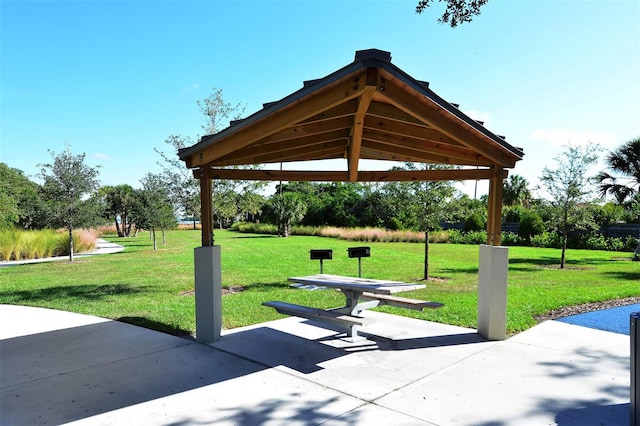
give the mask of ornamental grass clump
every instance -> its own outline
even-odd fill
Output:
[[[4,229],[0,231],[0,260],[7,261],[17,259],[14,255],[16,243],[17,243],[17,230],[11,229]]]
[[[66,231],[43,230],[33,231],[27,231],[12,229],[10,230],[0,230],[0,260],[5,261],[26,259],[26,260],[68,255],[69,251],[69,239]],[[86,252],[94,249],[96,242],[96,232],[91,230],[82,229],[73,231],[75,252]]]

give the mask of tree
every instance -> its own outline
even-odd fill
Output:
[[[43,220],[46,216],[43,212],[44,208],[42,200],[39,192],[40,188],[38,184],[28,179],[21,170],[8,167],[5,163],[0,163],[0,228],[17,226],[24,229],[42,228],[45,227]]]
[[[181,160],[175,155],[180,149],[192,145],[191,138],[174,135],[170,135],[164,142],[171,147],[170,155],[158,149],[154,149],[164,160],[158,164],[163,168],[163,179],[169,191],[170,197],[175,209],[182,215],[193,218],[193,228],[196,229],[196,221],[200,213],[200,188],[199,183],[193,176],[193,172],[185,167]],[[238,210],[237,194],[243,195],[247,192],[252,192],[265,185],[265,182],[251,182],[214,180],[212,184],[212,194],[213,210],[220,227],[231,221],[240,213],[246,213]],[[219,132],[224,126],[229,118],[236,120],[244,113],[245,108],[239,103],[235,105],[224,101],[221,90],[214,87],[211,94],[206,98],[196,102],[204,116],[205,120],[201,126],[206,134],[214,134]],[[256,210],[255,205],[243,203],[253,211],[247,213],[255,214]],[[257,166],[245,166],[250,169],[257,168]]]
[[[107,218],[114,221],[117,233],[119,237],[129,237],[132,225],[130,214],[135,200],[135,191],[130,185],[124,184],[116,186],[107,186],[100,189],[100,194],[103,200],[105,211]]]
[[[284,192],[286,193],[274,195],[272,202],[273,210],[276,212],[278,224],[278,235],[287,238],[290,234],[291,225],[301,220],[304,216],[307,209],[305,205],[298,194],[290,192]]]
[[[562,244],[562,250],[560,268],[563,269],[565,265],[565,258],[568,236],[571,231],[593,227],[593,223],[588,216],[587,208],[581,208],[581,204],[589,201],[589,196],[592,192],[590,183],[593,178],[587,177],[587,170],[597,162],[600,147],[590,143],[583,147],[576,145],[569,145],[565,151],[554,159],[557,166],[554,170],[544,166],[541,181],[551,197],[551,217],[552,225],[561,236]]]
[[[602,171],[597,177],[600,182],[599,189],[600,195],[605,196],[609,194],[613,195],[619,204],[626,205],[629,210],[632,204],[640,192],[640,138],[636,138],[624,144],[613,151],[609,152],[605,159],[609,171]],[[639,235],[637,248],[634,254],[634,260],[640,260],[640,237]]]
[[[162,178],[169,193],[170,198],[175,210],[185,217],[191,217],[193,222],[193,229],[196,230],[196,221],[199,217],[200,213],[200,190],[198,180],[194,179],[193,173],[190,169],[186,168],[182,162],[175,154],[178,150],[183,148],[192,144],[190,138],[175,135],[171,135],[164,142],[171,147],[172,151],[171,155],[155,148],[154,149],[162,158],[165,162],[157,162],[163,169],[163,173]]]
[[[462,23],[471,22],[474,17],[480,15],[480,8],[486,4],[489,0],[438,0],[438,2],[446,2],[446,8],[443,14],[438,20],[439,23],[444,24],[448,24],[453,28]],[[420,14],[430,7],[434,0],[420,0],[416,7],[416,13]]]
[[[504,181],[503,204],[507,206],[528,206],[531,198],[531,194],[529,189],[527,180],[519,175],[516,174],[509,176],[509,179]]]
[[[43,197],[47,202],[48,211],[51,216],[51,225],[56,226],[63,226],[68,230],[69,242],[69,260],[73,262],[74,250],[72,230],[76,227],[89,226],[95,222],[95,204],[92,199],[86,199],[92,192],[98,188],[98,170],[85,164],[85,154],[73,155],[68,144],[66,150],[57,156],[53,151],[49,151],[53,159],[53,163],[39,164],[41,170],[39,175],[43,180]]]
[[[149,173],[141,180],[142,185],[142,189],[138,190],[136,196],[136,201],[133,213],[136,225],[150,231],[153,242],[154,251],[157,250],[156,230],[161,229],[163,237],[163,244],[166,244],[165,234],[165,230],[173,228],[177,225],[175,214],[169,195],[162,176]]]
[[[411,182],[407,183],[410,189],[410,197],[407,199],[409,210],[414,212],[410,215],[416,217],[418,229],[424,231],[425,240],[424,251],[424,265],[423,280],[429,279],[429,232],[438,229],[440,222],[448,218],[448,211],[447,207],[448,203],[455,193],[455,189],[452,181],[424,181],[422,182]],[[439,165],[424,163],[417,165],[414,163],[406,163],[404,167],[408,170],[435,170],[450,169],[450,166]]]
[[[239,103],[233,106],[230,102],[225,102],[222,95],[223,89],[213,87],[211,94],[206,98],[196,102],[201,111],[205,116],[205,123],[201,126],[207,135],[212,135],[219,132],[222,128],[226,127],[224,123],[229,117],[233,115],[233,120],[239,119],[247,108]]]

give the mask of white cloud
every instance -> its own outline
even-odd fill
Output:
[[[183,87],[182,90],[183,93],[189,93],[193,91],[199,90],[201,86],[200,85],[199,83],[192,83],[188,85]]]
[[[489,113],[485,113],[475,110],[467,110],[469,111],[464,111],[464,113],[474,120],[480,121],[483,122],[485,127],[489,125],[490,121],[490,115]]]
[[[95,153],[91,156],[95,159],[105,160],[109,160],[110,159],[108,155],[103,153]]]
[[[543,129],[535,130],[531,135],[531,140],[548,142],[557,146],[570,144],[579,145],[585,145],[589,142],[595,143],[606,146],[616,141],[614,135],[604,133],[600,133],[593,130],[578,131],[561,128],[554,129]]]

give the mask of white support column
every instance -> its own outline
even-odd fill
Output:
[[[479,268],[478,305],[478,333],[483,337],[490,340],[506,340],[506,318],[507,296],[508,247],[484,245],[480,245]]]
[[[195,278],[196,341],[202,343],[209,343],[217,341],[220,337],[222,328],[222,303],[221,298],[222,294],[221,285],[221,246],[206,246],[194,248]]]

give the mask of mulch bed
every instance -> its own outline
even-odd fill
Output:
[[[640,304],[640,297],[630,297],[626,298],[606,301],[590,303],[579,305],[560,308],[552,311],[540,316],[536,317],[537,322],[541,322],[547,320],[552,320],[569,316],[600,310],[624,306],[634,304]]]

